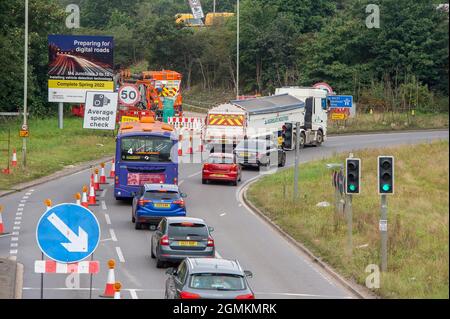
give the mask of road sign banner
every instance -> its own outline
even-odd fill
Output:
[[[138,87],[134,85],[128,84],[121,86],[118,93],[119,101],[120,104],[128,106],[133,106],[139,101],[140,95]]]
[[[85,93],[89,90],[98,90],[113,91],[113,48],[114,44],[113,37],[106,36],[64,35],[48,35],[48,50],[49,54],[48,77],[48,98],[49,102],[57,102],[84,103],[85,97]]]
[[[94,214],[86,208],[82,206],[68,203],[57,205],[51,208],[41,216],[36,229],[36,237],[38,245],[41,250],[46,256],[55,261],[61,263],[73,263],[78,262],[88,257],[94,252],[98,245],[100,237],[100,229],[98,221]]]
[[[347,96],[341,95],[343,96],[337,95],[330,95],[329,94],[328,99],[330,102],[330,108],[352,108],[353,106],[353,96]]]
[[[114,92],[86,92],[85,110],[84,117],[83,128],[93,129],[110,130],[114,130],[116,123],[116,116],[118,100],[118,93]]]
[[[345,120],[347,117],[348,116],[344,113],[332,113],[331,115],[331,119],[334,120]]]
[[[20,130],[19,133],[19,137],[29,137],[29,131],[27,130]]]

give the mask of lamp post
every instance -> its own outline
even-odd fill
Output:
[[[28,0],[25,0],[25,31],[24,38],[25,36],[24,45],[24,90],[23,111],[23,127],[27,127],[27,85],[28,63]],[[26,146],[27,138],[23,136],[22,157],[22,165],[25,169],[26,165]]]
[[[240,55],[239,50],[240,50],[239,46],[239,42],[240,24],[240,2],[241,1],[237,0],[237,52],[236,71],[236,99],[239,99],[239,53]]]

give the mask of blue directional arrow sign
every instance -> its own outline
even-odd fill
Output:
[[[341,95],[331,95],[327,97],[330,102],[330,108],[352,108],[353,106],[353,96]]]
[[[38,223],[36,231],[36,236],[39,247],[44,254],[51,259],[61,263],[71,263],[80,261],[88,257],[94,252],[98,245],[100,237],[100,229],[98,221],[94,214],[89,210],[82,206],[68,203],[57,205],[51,208],[42,215]]]

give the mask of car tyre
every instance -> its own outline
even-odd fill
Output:
[[[315,144],[316,146],[320,146],[323,142],[323,135],[322,131],[319,130],[317,133],[317,139]]]
[[[159,268],[164,268],[166,263],[165,262],[158,259],[156,261],[156,267]]]
[[[202,184],[207,184],[207,180],[206,179],[202,179]]]
[[[280,167],[284,167],[286,163],[286,153],[283,153],[282,158],[278,166]]]
[[[157,258],[156,257],[153,251],[153,241],[152,239],[151,250],[151,258],[153,259]]]
[[[305,146],[306,140],[306,136],[304,132],[301,133],[300,144],[300,149],[303,149]]]

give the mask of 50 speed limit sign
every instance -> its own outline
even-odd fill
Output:
[[[139,92],[138,88],[134,85],[126,84],[128,85],[121,86],[118,93],[119,97],[119,103],[128,106],[132,106],[136,104],[138,102],[139,98]]]

